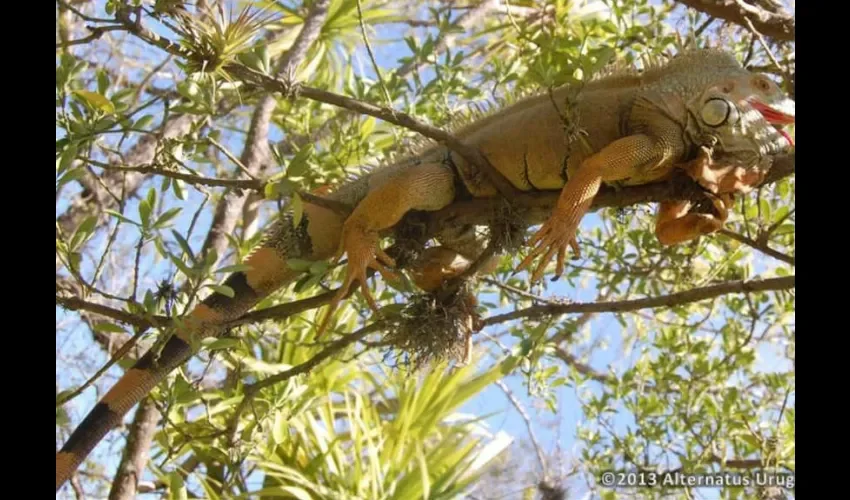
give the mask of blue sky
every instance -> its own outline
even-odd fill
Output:
[[[538,440],[548,453],[558,448],[572,457],[575,445],[574,434],[582,416],[573,388],[561,388],[557,394],[559,404],[558,427],[551,431],[544,426],[534,425]],[[499,388],[492,386],[463,407],[462,412],[477,414],[498,413],[486,420],[493,432],[502,430],[520,439],[527,438],[526,425]],[[69,364],[57,360],[57,378],[63,389],[72,383],[77,384],[84,380],[106,360],[99,349],[92,347],[90,334],[84,326],[78,325],[70,335],[57,337],[57,354],[62,353],[72,359],[75,352],[87,351],[87,356],[95,360],[95,365],[76,368],[69,372],[58,373],[60,369],[68,369]],[[608,347],[594,351],[590,364],[598,370],[606,371],[609,363],[616,362],[623,366],[623,346],[620,340],[622,327],[611,314],[599,314],[585,327],[591,330],[591,340],[604,339]],[[376,58],[382,68],[394,67],[398,58],[409,54],[401,37],[408,31],[405,26],[384,26],[376,38],[394,38],[397,42],[389,44],[372,43]],[[545,295],[568,298],[574,301],[590,301],[595,299],[594,282],[589,280],[586,288],[574,289],[562,281],[549,287]],[[157,281],[166,276],[170,269],[167,263],[154,261],[152,252],[147,252],[142,261],[142,268],[151,270],[140,284],[140,291],[155,288]],[[190,189],[188,198],[184,201],[174,200],[170,193],[167,204],[186,207],[174,227],[183,234],[203,197],[197,191]],[[69,406],[76,422],[96,403],[94,390],[89,390]],[[199,248],[211,220],[211,203],[198,219],[193,237],[189,241],[194,250]],[[534,402],[528,398],[520,376],[504,380],[515,395],[521,399],[527,411],[534,417]],[[375,77],[363,47],[351,56],[351,63],[358,74]],[[768,370],[776,370],[781,359],[763,348],[761,365]],[[64,212],[75,188],[67,188],[56,208],[57,215]],[[102,446],[96,450],[95,455],[114,457],[107,462],[115,465],[121,449],[107,450]],[[98,236],[90,243],[89,250],[94,256],[103,249],[104,237]],[[595,214],[589,214],[582,222],[583,230],[600,224],[600,218]],[[77,315],[56,308],[57,325]],[[131,201],[126,212],[135,219],[137,202]],[[238,135],[229,146],[235,152],[241,151]],[[494,335],[505,329],[505,325],[485,330],[487,334]],[[553,419],[553,415],[544,411],[537,414],[548,421]],[[279,130],[273,129],[271,140],[278,140],[282,137]],[[576,487],[574,493],[581,496],[583,492],[579,482],[571,485]],[[432,72],[426,70],[420,73],[423,79],[431,78]],[[630,423],[630,419],[618,418],[618,426]],[[121,371],[113,368],[109,374],[116,377]],[[497,314],[510,309],[506,307],[489,313]],[[536,460],[533,455],[529,455],[528,461]],[[706,490],[705,498],[713,498]],[[161,86],[167,86],[169,82],[163,81]]]

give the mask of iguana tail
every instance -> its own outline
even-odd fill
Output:
[[[220,335],[225,329],[222,325],[244,314],[265,297],[293,280],[298,274],[287,266],[287,259],[294,258],[322,260],[329,257],[336,250],[343,221],[343,217],[327,209],[306,205],[300,225],[294,227],[291,215],[287,214],[273,224],[260,244],[243,262],[250,268],[233,274],[223,283],[234,291],[233,297],[215,292],[198,305],[174,327],[174,334],[158,352],[149,351],[137,361],[101,399],[72,434],[56,456],[56,488],[57,492],[105,435],[111,430],[121,424],[126,413],[141,400],[174,369],[189,359],[194,353],[193,345],[201,338]],[[344,202],[351,202],[360,194],[358,189],[345,188],[332,197]]]

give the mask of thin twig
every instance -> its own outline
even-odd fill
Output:
[[[718,231],[721,234],[760,251],[765,254],[782,261],[790,265],[795,266],[795,257],[783,253],[769,247],[768,247],[766,242],[760,242],[744,235],[732,231],[724,228]]]
[[[71,46],[85,44],[101,38],[106,31],[89,27],[91,34],[85,37],[78,39],[74,40],[70,40],[62,42],[56,44],[56,49],[66,48]]]
[[[511,293],[522,296],[538,303],[551,304],[558,304],[557,302],[545,297],[542,297],[506,284],[492,278],[486,277],[482,281]]]
[[[90,22],[102,22],[111,23],[116,21],[113,19],[92,17],[83,13],[65,0],[57,0],[57,2],[64,8],[72,12],[84,20]]]
[[[532,425],[530,417],[521,404],[515,397],[512,392],[503,381],[498,380],[494,383],[504,392],[506,396],[518,412],[525,423],[529,434],[529,437],[535,450],[541,469],[543,477],[548,477],[548,469],[543,451],[538,441]]]
[[[190,184],[194,184],[218,187],[224,187],[240,189],[248,189],[262,191],[264,183],[256,179],[228,179],[212,178],[183,173],[165,169],[157,165],[127,166],[112,165],[107,163],[91,159],[86,159],[85,161],[97,167],[107,170],[133,172],[158,175],[181,180]]]
[[[752,22],[749,17],[745,17],[744,19],[748,28],[751,32],[759,41],[772,63],[785,75],[787,76],[787,69],[781,65],[773,54],[772,51],[762,35],[754,26]]]
[[[610,375],[600,371],[596,370],[590,366],[580,362],[575,356],[571,354],[565,349],[561,347],[556,347],[555,356],[562,360],[566,364],[573,367],[579,373],[596,381],[604,383],[612,383],[616,381],[616,379]]]
[[[362,37],[367,50],[367,52],[379,83],[385,96],[387,106],[392,106],[392,100],[383,78],[381,70],[376,60],[366,33],[366,28],[363,19],[361,0],[356,0],[356,4],[357,8],[359,25],[361,30]]]
[[[207,137],[207,140],[223,153],[228,159],[232,162],[244,173],[251,179],[255,181],[257,180],[256,176],[243,164],[241,160],[231,153],[227,148],[211,137]]]

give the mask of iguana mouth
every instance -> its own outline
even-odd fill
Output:
[[[756,99],[749,99],[748,101],[753,107],[755,109],[784,136],[793,147],[794,142],[788,133],[783,129],[784,125],[795,123],[795,116],[775,107],[770,106]]]

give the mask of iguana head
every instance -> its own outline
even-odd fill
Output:
[[[752,98],[735,99],[722,89],[715,87],[704,93],[689,106],[689,118],[686,132],[693,144],[705,148],[710,155],[712,162],[699,171],[694,178],[713,193],[747,192],[763,181],[772,164],[774,155],[786,152],[793,146],[792,139],[779,127],[793,121],[793,116],[783,112],[763,113],[764,104],[755,104]]]
[[[761,115],[762,119],[776,128],[792,147],[794,142],[782,128],[786,125],[795,124],[795,101],[789,98],[776,83],[764,75],[747,73],[738,77],[730,78],[708,89],[695,104],[702,110],[708,104],[709,100],[725,100],[735,106],[739,112],[745,113],[741,117],[744,121],[738,128],[734,125],[729,129],[729,133],[754,133],[750,130],[754,127],[761,127],[762,123],[752,117],[746,115],[750,110],[754,110]],[[722,106],[716,103],[712,105],[719,110]]]
[[[691,118],[687,131],[695,144],[712,146],[715,151],[738,156],[742,158],[750,157],[754,162],[767,155],[773,155],[787,151],[794,145],[793,140],[781,127],[794,123],[795,102],[783,94],[777,85],[760,75],[755,75],[745,79],[729,80],[706,90],[688,105]]]

